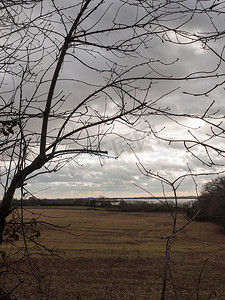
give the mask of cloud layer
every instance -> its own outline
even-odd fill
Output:
[[[199,38],[207,32],[209,37],[213,32],[224,30],[224,8],[219,5],[208,14],[197,12],[204,6],[207,10],[214,1],[198,1],[196,13],[191,17],[186,8],[196,6],[196,1],[180,1],[172,3],[167,9],[163,1],[158,1],[158,9],[146,15],[146,9],[151,1],[133,1],[129,3],[121,1],[103,4],[89,17],[84,21],[77,38],[71,46],[56,87],[55,110],[59,112],[59,118],[49,123],[49,141],[64,121],[64,116],[86,97],[111,79],[109,74],[113,72],[113,76],[123,79],[134,76],[140,79],[127,85],[122,91],[118,85],[109,91],[105,90],[90,103],[85,104],[69,122],[65,129],[64,134],[76,128],[79,119],[80,124],[93,121],[99,114],[112,115],[118,110],[119,99],[125,99],[127,108],[133,105],[132,97],[127,97],[128,93],[140,100],[147,99],[151,104],[151,109],[142,113],[142,119],[137,116],[132,129],[131,123],[126,125],[126,120],[111,126],[107,136],[102,140],[101,149],[108,151],[109,157],[100,157],[83,154],[70,160],[58,173],[49,173],[38,176],[28,181],[29,191],[40,197],[56,198],[63,197],[97,197],[102,195],[112,197],[126,197],[156,195],[166,192],[171,193],[171,187],[168,183],[180,178],[176,183],[179,188],[180,195],[189,195],[195,193],[196,187],[200,188],[203,183],[218,171],[223,171],[223,158],[212,151],[200,146],[194,146],[193,142],[183,143],[189,140],[204,143],[223,149],[223,141],[220,137],[208,138],[220,130],[208,122],[220,124],[224,116],[224,89],[220,75],[224,72],[223,49],[225,36],[209,41]],[[76,15],[79,5],[67,10],[60,2],[55,1],[57,7],[63,9],[61,14],[49,25],[52,35],[47,38],[44,45],[46,56],[34,69],[37,73],[36,82],[29,82],[23,90],[23,96],[29,99],[34,92],[36,84],[45,72],[45,79],[35,97],[39,95],[38,102],[32,104],[31,111],[42,111],[49,84],[54,68],[45,69],[57,58],[57,53],[51,53],[51,45],[61,47],[62,37],[71,25],[72,15]],[[99,28],[107,28],[121,24],[131,24],[138,18],[146,20],[148,16],[151,21],[148,27],[152,30],[151,35],[136,39],[141,29],[123,31],[110,34],[107,30],[100,35]],[[124,56],[122,53],[107,49],[106,45],[116,46],[122,43],[129,49],[131,37],[141,44],[137,49],[137,55]],[[37,120],[31,119],[27,123],[30,133],[30,142],[39,138],[41,118]],[[60,146],[75,147],[85,145],[87,139],[80,135],[76,146],[72,140]],[[188,77],[200,77],[194,80],[169,80],[173,77]],[[88,138],[104,129],[97,127],[87,133]],[[53,9],[49,0],[42,6],[48,11]],[[177,14],[172,17],[163,9],[177,10]],[[206,164],[213,158],[217,164],[208,169]],[[155,22],[155,15],[162,13],[159,23]],[[213,174],[208,176],[196,177],[195,174],[204,174],[208,172]],[[207,113],[208,123],[199,118]],[[36,60],[39,54],[34,52],[31,59]],[[207,78],[211,74],[219,74],[214,78]],[[92,1],[91,5],[97,5],[99,1]],[[96,33],[89,36],[85,34],[92,31]],[[188,118],[191,113],[197,118]],[[166,27],[174,28],[165,32]],[[93,47],[97,43],[102,47]],[[142,60],[149,62],[142,65]],[[106,99],[112,100],[108,105]],[[66,101],[59,101],[60,97]],[[198,36],[199,41],[194,43]]]

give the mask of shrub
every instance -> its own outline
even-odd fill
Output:
[[[188,217],[193,217],[199,209],[199,213],[195,220],[202,221],[212,221],[217,223],[221,225],[225,228],[225,177],[219,177],[213,180],[212,180],[204,185],[200,195],[187,212]]]

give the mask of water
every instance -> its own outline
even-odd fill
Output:
[[[122,200],[126,202],[144,202],[156,203],[165,202],[165,198],[158,198],[160,199],[152,198],[123,198],[121,199],[117,199],[117,201],[121,201]],[[179,203],[181,204],[191,202],[196,200],[197,199],[193,197],[189,198],[185,198],[183,197],[179,198],[178,196],[178,205]],[[167,201],[170,202],[175,202],[174,198],[168,198]]]

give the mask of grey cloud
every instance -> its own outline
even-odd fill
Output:
[[[142,135],[124,126],[116,125],[117,132],[129,140],[127,141],[113,134],[107,137],[102,144],[103,150],[108,150],[110,155],[115,156],[121,155],[118,160],[111,159],[103,160],[103,168],[97,159],[81,156],[78,160],[81,166],[71,162],[68,166],[58,172],[37,177],[30,181],[31,190],[36,191],[46,186],[46,190],[37,194],[53,197],[68,195],[72,197],[98,195],[102,193],[113,195],[119,194],[128,195],[146,194],[132,184],[135,183],[148,188],[155,193],[161,191],[160,183],[154,180],[148,180],[140,174],[136,165],[137,161],[132,155],[130,145],[146,167],[169,178],[173,178],[186,172],[188,162],[196,172],[206,170],[202,163],[186,154],[182,144],[172,143],[168,148],[168,144],[158,141],[150,134],[145,139],[141,140]],[[160,73],[170,76],[181,76],[200,71],[207,72],[213,69],[219,63],[219,59],[209,50],[202,50],[200,43],[188,46],[174,45],[167,42],[163,42],[157,37],[153,36],[152,40],[148,42],[147,48],[142,47],[143,55],[153,60],[148,67],[136,68],[126,76],[141,76],[151,71],[150,77],[160,77]],[[215,112],[218,108],[224,114],[224,91],[222,87],[214,91],[209,96],[194,97],[183,93],[184,91],[189,92],[199,93],[211,88],[221,80],[201,80],[181,82],[159,81],[153,85],[148,96],[153,101],[164,95],[158,102],[159,108],[171,107],[171,112],[203,114],[212,101],[217,100],[211,111]],[[62,91],[65,96],[69,95],[68,102],[62,109],[68,109],[74,106],[97,87],[87,86],[84,82],[96,84],[102,84],[104,80],[101,73],[89,70],[81,61],[91,66],[97,66],[101,68],[106,68],[106,58],[115,60],[115,54],[102,49],[99,53],[88,52],[71,49],[71,53],[76,54],[80,61],[67,57],[57,88],[58,93]],[[144,118],[149,121],[156,131],[166,127],[162,135],[179,138],[188,135],[187,129],[164,117],[151,115]],[[183,26],[187,30],[192,30],[197,33],[212,29],[212,25],[207,17],[199,16]],[[121,38],[126,38],[125,34],[121,32],[121,36],[101,36],[101,41],[106,44]],[[131,22],[130,14],[121,9],[119,18],[125,22]],[[187,179],[182,186],[182,192],[190,192],[191,179]],[[219,53],[224,45],[222,40],[210,45]],[[30,129],[39,132],[40,124],[31,120],[29,124]],[[94,111],[102,109],[102,98],[99,98],[92,107]],[[222,14],[217,16],[217,25],[220,29],[224,22]],[[24,92],[29,97],[32,93],[34,85],[30,84]],[[96,15],[93,19],[86,20],[88,29],[100,15]],[[205,134],[205,129],[194,131],[199,138]],[[126,59],[120,58],[117,62],[124,66],[129,63]],[[144,121],[139,126],[148,133],[149,129]],[[55,25],[55,30],[61,33],[62,27],[59,23]],[[106,16],[101,21],[101,25],[108,24],[109,20]],[[132,59],[132,63],[141,63],[141,57]],[[43,84],[41,92],[47,92],[48,84]],[[166,66],[165,64],[176,60],[180,58],[176,63]],[[187,1],[188,5],[194,5],[197,1]],[[170,91],[179,87],[179,89],[173,93],[166,95]],[[116,5],[114,1],[111,10],[115,12]],[[54,123],[50,125],[52,129],[60,125]],[[45,65],[37,66],[37,70],[41,70]],[[199,149],[196,153],[205,157]],[[210,5],[211,1],[206,1],[204,5]],[[50,70],[47,78],[51,77],[52,71]],[[73,83],[65,80],[73,78]],[[47,0],[44,5],[51,6]],[[138,97],[144,97],[140,91]],[[77,124],[70,124],[69,129]],[[114,107],[109,107],[111,113]],[[222,67],[216,71],[223,71]],[[182,122],[187,122],[181,117]]]

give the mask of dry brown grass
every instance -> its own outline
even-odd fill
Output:
[[[88,210],[64,209],[50,209],[35,209],[31,210],[42,215],[38,219],[45,221],[69,227],[61,231],[52,231],[47,228],[40,228],[41,232],[40,239],[44,245],[65,252],[61,258],[52,257],[45,261],[38,256],[31,258],[39,275],[46,273],[40,282],[39,287],[33,295],[27,296],[28,292],[24,293],[28,299],[84,299],[97,300],[160,299],[160,292],[162,280],[162,273],[165,256],[165,249],[166,241],[160,237],[170,235],[172,222],[170,214],[161,213],[131,213]],[[178,234],[174,241],[170,267],[178,299],[196,299],[196,292],[200,271],[205,260],[208,259],[202,275],[199,292],[199,299],[207,299],[212,291],[216,292],[217,296],[210,299],[225,299],[225,237],[217,225],[210,223],[201,223],[193,222]],[[168,282],[167,299],[175,299],[171,279]],[[50,285],[49,298],[37,298],[40,293],[45,293]],[[178,226],[183,224],[185,220],[183,216],[179,215]],[[38,281],[35,276],[26,281]]]

